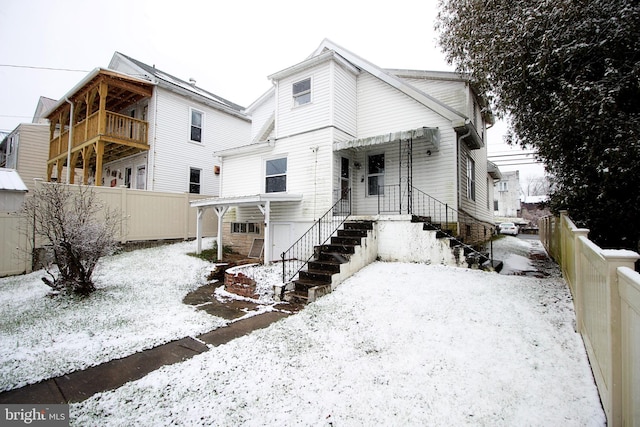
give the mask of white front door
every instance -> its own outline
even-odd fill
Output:
[[[281,254],[289,248],[293,242],[291,242],[291,234],[292,224],[288,223],[273,223],[273,221],[270,225],[272,236],[271,243],[272,241],[271,261],[281,261]]]

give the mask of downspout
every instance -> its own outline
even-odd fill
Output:
[[[65,97],[65,101],[69,103],[70,105],[69,131],[68,136],[67,164],[66,179],[66,183],[69,184],[71,176],[71,156],[73,132],[74,103],[67,98],[69,97]]]

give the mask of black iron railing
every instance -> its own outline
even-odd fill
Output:
[[[449,238],[455,241],[474,257],[480,257],[484,256],[473,246],[480,242],[490,241],[495,228],[488,226],[483,222],[464,212],[460,211],[412,186],[405,185],[404,191],[402,185],[387,185],[378,187],[378,213],[389,213],[408,214],[418,217],[421,221],[430,223],[435,228]],[[489,251],[492,260],[492,246]]]
[[[301,237],[288,249],[281,254],[282,264],[282,279],[283,283],[287,283],[293,280],[300,271],[314,256],[316,247],[324,244],[328,241],[351,214],[351,195],[350,190],[344,190],[340,192],[338,201],[319,219],[315,222],[307,232]]]

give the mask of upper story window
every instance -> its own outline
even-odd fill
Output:
[[[286,186],[287,164],[287,158],[279,158],[281,159],[266,160],[266,174],[265,191],[266,193],[279,192],[286,192]]]
[[[190,110],[191,115],[190,120],[190,140],[194,142],[202,142],[202,137],[203,123],[204,113],[193,109]]]
[[[367,195],[380,195],[384,194],[384,183],[385,163],[384,152],[383,154],[369,155],[367,165]]]
[[[475,169],[475,161],[469,157],[467,159],[467,198],[475,201],[476,197],[476,192]]]
[[[293,98],[294,106],[297,106],[309,103],[311,102],[311,79],[307,77],[307,79],[294,83],[292,89]]]
[[[504,192],[508,191],[508,182],[506,181],[500,181],[499,184],[499,192]]]
[[[200,186],[201,178],[201,170],[199,169],[194,168],[190,168],[189,185],[189,193],[198,194],[200,194],[200,190],[201,184]]]

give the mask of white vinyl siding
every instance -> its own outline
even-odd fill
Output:
[[[328,126],[330,122],[330,102],[329,85],[330,81],[329,74],[329,61],[314,69],[279,80],[277,86],[277,109],[276,138],[281,138]],[[311,78],[313,86],[313,102],[302,107],[293,107],[292,96],[292,84],[306,78]]]
[[[357,135],[357,76],[350,71],[339,65],[333,63],[332,69],[333,83],[332,81],[333,114],[332,121],[338,130],[353,136]]]
[[[418,128],[424,126],[438,128],[440,132],[440,148],[428,155],[427,150],[419,145],[414,146],[413,159],[413,183],[415,187],[453,208],[457,208],[457,165],[456,150],[457,138],[450,121],[367,73],[363,73],[358,76],[358,138],[382,135],[391,131],[400,131]],[[387,166],[386,168],[386,185],[392,184],[391,179],[396,180],[398,175],[399,148],[397,143],[389,148],[385,148]],[[358,156],[357,160],[366,166],[366,159]],[[372,207],[366,209],[371,212]]]
[[[34,178],[46,179],[46,171],[49,152],[49,124],[41,124],[21,123],[12,133],[10,137],[14,137],[15,141],[14,150],[7,159],[7,167],[14,168],[17,170],[22,180],[31,193],[35,187]],[[76,178],[78,178],[79,174],[76,174]],[[80,182],[76,179],[76,184]]]
[[[184,98],[172,92],[158,87],[152,100],[149,104],[149,122],[157,121],[157,126],[150,126],[149,136],[150,146],[147,190],[181,192],[187,191],[189,182],[187,172],[190,167],[201,169],[201,195],[218,196],[220,175],[214,174],[215,159],[214,152],[250,143],[250,123],[203,104],[197,104],[197,110],[204,113],[206,121],[202,135],[202,144],[177,144],[177,141],[185,141],[186,136],[190,135],[190,114],[193,102],[188,104]]]

